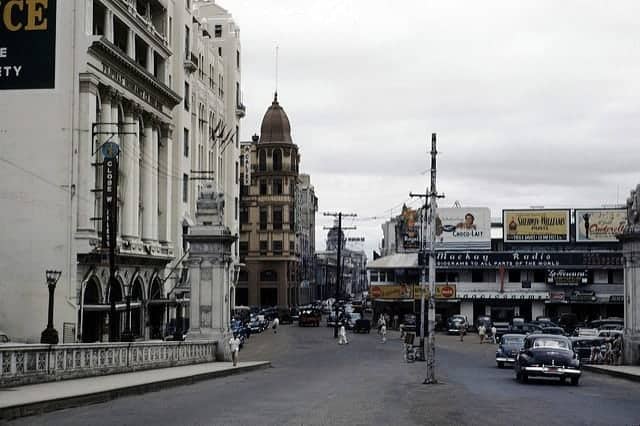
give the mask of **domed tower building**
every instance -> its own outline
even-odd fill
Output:
[[[298,146],[292,142],[290,123],[286,113],[279,103],[276,93],[262,120],[260,136],[255,135],[252,141],[243,143],[241,159],[242,169],[241,177],[240,240],[240,258],[245,267],[241,270],[236,291],[236,305],[285,306],[297,304],[299,281],[298,265],[299,261],[296,251],[296,193],[299,177],[299,155]]]

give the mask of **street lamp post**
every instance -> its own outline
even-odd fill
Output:
[[[41,333],[41,343],[46,344],[58,344],[59,340],[58,334],[53,325],[53,317],[54,295],[57,282],[61,275],[61,271],[47,270],[46,273],[46,280],[49,292],[48,313],[48,321],[46,329]]]

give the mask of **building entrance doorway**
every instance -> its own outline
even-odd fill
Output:
[[[81,320],[82,324],[81,335],[81,341],[87,343],[100,341],[105,322],[105,312],[87,309],[88,306],[99,306],[100,304],[101,294],[100,285],[96,279],[92,278],[86,283],[83,302],[84,307]]]
[[[150,339],[163,339],[163,322],[165,305],[157,304],[148,305],[149,315]],[[160,282],[157,278],[153,280],[150,289],[149,296],[149,300],[158,301],[162,299],[162,292]]]

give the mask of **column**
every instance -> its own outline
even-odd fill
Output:
[[[152,212],[151,216],[152,224],[152,240],[157,243],[159,234],[158,229],[158,195],[159,179],[162,177],[158,166],[159,152],[159,132],[157,127],[155,124],[152,130],[152,139],[153,139],[151,151],[152,173],[151,191],[152,197],[151,202]]]
[[[128,134],[134,130],[134,125],[129,123],[134,123],[133,109],[129,104],[125,111],[124,120],[125,124],[122,129],[127,133],[122,137],[123,141],[121,145],[121,167],[124,177],[124,185],[119,186],[122,192],[121,197],[124,201],[122,216],[122,235],[131,238],[135,238],[136,234],[134,224],[137,223],[138,201],[135,189],[136,182],[134,169],[137,167],[136,161],[137,157],[137,139],[135,134]]]
[[[114,38],[113,15],[112,11],[108,9],[106,9],[105,15],[104,30],[104,34],[108,41],[112,42],[113,44]]]
[[[150,74],[154,75],[154,52],[152,47],[148,45],[147,52],[147,70]]]
[[[144,145],[141,171],[142,187],[143,220],[142,227],[142,239],[146,242],[153,240],[153,195],[152,191],[153,171],[153,164],[152,153],[154,141],[153,140],[153,129],[151,121],[151,117],[147,117],[144,124]]]
[[[128,31],[127,50],[127,55],[132,59],[135,61],[135,34],[133,30],[129,29]]]
[[[132,233],[137,239],[141,239],[142,228],[141,230],[139,225],[140,207],[140,190],[141,168],[142,166],[140,160],[141,146],[143,142],[143,136],[140,131],[140,109],[139,105],[134,105],[134,125],[131,126],[133,131],[134,126],[136,134],[131,136],[134,136],[133,153],[133,192],[132,197],[134,204],[134,215],[132,218]]]
[[[173,125],[165,123],[161,128],[161,136],[162,148],[160,154],[159,166],[163,172],[160,177],[159,194],[159,206],[162,213],[159,218],[159,239],[162,244],[171,244],[172,208],[172,165],[172,149]]]
[[[80,74],[80,106],[79,110],[81,130],[78,134],[77,155],[78,170],[76,183],[77,211],[77,232],[95,233],[95,224],[90,220],[94,213],[95,195],[90,191],[96,188],[95,176],[93,152],[95,148],[95,143],[92,138],[93,124],[97,121],[96,112],[96,107],[98,92],[98,80],[92,73]]]

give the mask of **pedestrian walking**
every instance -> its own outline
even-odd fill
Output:
[[[277,333],[277,329],[279,325],[279,318],[277,317],[273,319],[272,327],[275,335]]]
[[[461,322],[458,327],[459,327],[459,329],[460,341],[463,342],[464,335],[465,333],[464,326]]]
[[[486,333],[486,328],[484,324],[480,324],[480,325],[478,328],[478,332],[481,344],[485,342],[484,341]]]
[[[386,324],[383,324],[381,327],[380,332],[382,340],[382,343],[386,343],[386,339],[387,329]]]
[[[231,352],[233,365],[235,367],[236,365],[237,367],[240,344],[240,339],[233,335],[229,341],[229,344]]]
[[[377,324],[378,330],[378,334],[382,333],[381,332],[381,327],[384,325],[386,325],[386,320],[385,322],[384,314],[381,314],[378,320]]]
[[[495,344],[497,343],[496,338],[497,330],[495,326],[493,325],[492,324],[491,331],[491,335],[492,343]]]
[[[348,340],[347,339],[345,326],[342,323],[340,326],[338,335],[339,339],[338,343],[339,345],[348,344]]]

